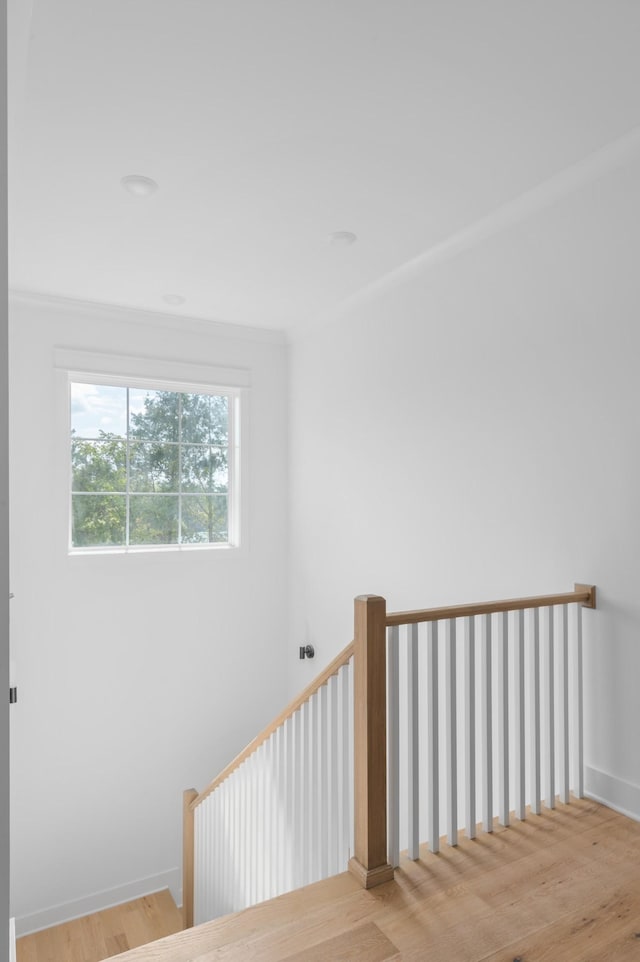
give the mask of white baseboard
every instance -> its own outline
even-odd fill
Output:
[[[635,820],[640,822],[640,786],[631,783],[597,769],[585,765],[585,795]]]
[[[168,888],[179,907],[181,903],[181,873],[177,867],[164,872],[92,894],[79,899],[65,902],[16,918],[15,923],[16,935],[19,937],[94,913],[131,900]]]
[[[16,939],[15,922],[15,918],[10,918],[9,922],[10,928],[10,946],[9,950],[10,954],[9,958],[9,962],[16,962]]]

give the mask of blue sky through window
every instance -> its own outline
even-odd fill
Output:
[[[72,382],[71,387],[71,427],[77,438],[100,438],[100,430],[120,437],[126,438],[127,404],[127,387]],[[144,389],[131,389],[129,398],[130,414],[141,413],[144,408],[144,400],[147,395],[153,395],[157,392]]]

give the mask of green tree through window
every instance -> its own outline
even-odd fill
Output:
[[[72,547],[93,547],[225,543],[229,541],[229,396],[86,384],[74,381],[71,386]]]

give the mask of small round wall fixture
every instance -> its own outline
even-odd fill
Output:
[[[162,298],[168,305],[174,306],[178,306],[184,304],[186,300],[184,296],[177,294],[166,293],[168,294],[163,295]]]
[[[343,230],[337,231],[330,234],[328,239],[331,246],[340,247],[345,247],[353,245],[357,240],[357,235],[351,231]]]
[[[121,177],[121,184],[124,189],[131,194],[138,197],[145,197],[154,194],[158,189],[158,183],[151,178],[143,175],[132,174]]]

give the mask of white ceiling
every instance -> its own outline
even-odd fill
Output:
[[[257,326],[301,330],[361,290],[634,128],[640,121],[640,3],[623,0],[150,0],[33,0],[24,92],[15,82],[10,92],[14,116],[10,161],[10,272],[12,288]],[[119,179],[134,172],[156,179],[161,189],[149,198],[135,198],[123,191]],[[359,243],[347,248],[330,247],[326,236],[339,229],[356,232]],[[187,300],[179,309],[163,303],[164,293],[182,294]]]

